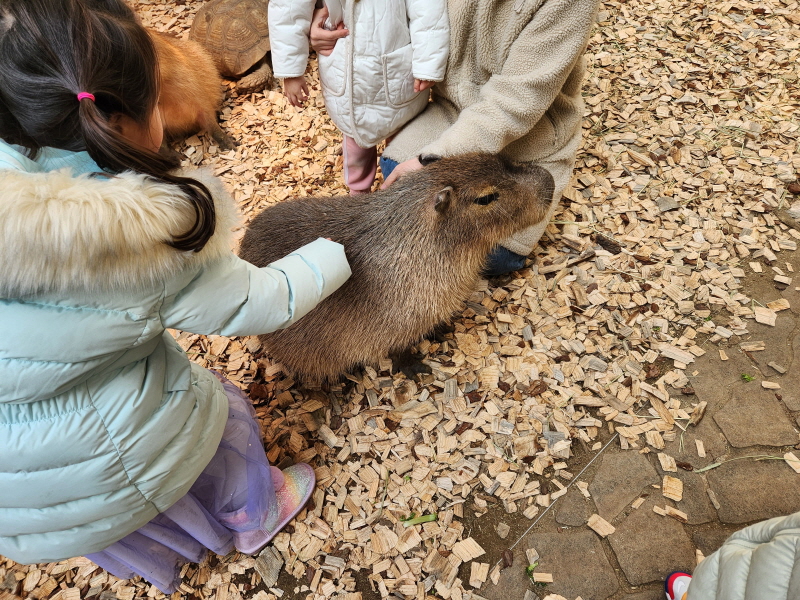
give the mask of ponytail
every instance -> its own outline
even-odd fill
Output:
[[[0,4],[0,138],[25,147],[32,158],[43,146],[75,151],[86,151],[101,168],[113,174],[131,170],[178,187],[193,210],[195,219],[189,230],[177,234],[164,242],[180,251],[200,251],[216,230],[216,213],[211,193],[202,182],[173,174],[180,162],[138,146],[127,140],[112,124],[114,114],[124,115],[145,128],[158,105],[158,67],[156,50],[149,35],[123,0],[3,0]]]
[[[193,208],[196,220],[190,229],[166,242],[169,246],[182,251],[200,251],[216,230],[216,213],[211,193],[203,183],[193,179],[176,175],[172,172],[180,166],[177,159],[152,152],[131,143],[115,129],[96,104],[97,100],[81,100],[78,105],[79,121],[86,150],[96,163],[105,170],[114,173],[130,170],[149,175],[158,180],[175,185],[182,191]]]

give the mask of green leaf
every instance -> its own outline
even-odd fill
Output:
[[[418,517],[414,517],[414,512],[406,519],[401,519],[404,527],[408,527],[419,524],[429,522],[437,521],[438,517],[437,513],[430,514],[426,515],[422,515]]]

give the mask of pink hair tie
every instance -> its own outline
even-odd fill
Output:
[[[88,99],[94,102],[96,97],[92,94],[87,92],[81,92],[76,95],[79,102],[85,99]]]

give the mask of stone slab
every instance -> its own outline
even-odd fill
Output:
[[[750,458],[726,463],[706,473],[706,478],[720,505],[717,511],[721,522],[736,524],[758,521],[795,512],[800,510],[800,478],[784,461],[773,460],[757,461]]]
[[[708,496],[706,489],[706,484],[702,476],[698,474],[679,470],[677,474],[673,473],[670,475],[675,476],[683,481],[684,486],[683,491],[683,500],[676,502],[676,508],[684,512],[688,515],[688,523],[691,525],[704,524],[716,519],[717,515],[715,510]]]
[[[731,445],[737,448],[742,448],[755,445],[774,446],[794,445],[800,441],[800,437],[786,415],[783,407],[769,391],[752,386],[745,393],[742,389],[735,391],[731,400],[714,415],[714,419]]]
[[[681,570],[690,570],[694,568],[695,550],[683,526],[673,518],[661,516],[653,512],[653,504],[665,504],[648,499],[639,509],[633,511],[620,523],[616,525],[616,531],[607,538],[611,544],[620,566],[630,584],[636,586],[655,581],[662,581],[671,572]]]
[[[589,490],[597,508],[600,516],[609,521],[616,517],[621,511],[640,495],[643,490],[651,484],[660,483],[661,479],[646,457],[634,451],[608,450],[589,486]]]
[[[571,599],[580,596],[586,599],[605,599],[617,592],[619,585],[615,571],[609,562],[599,538],[591,531],[586,529],[566,531],[559,533],[529,533],[515,550],[515,556],[519,556],[519,569],[515,558],[514,567],[502,570],[497,586],[489,584],[481,589],[480,595],[490,600],[522,599],[527,589],[534,589],[529,578],[525,575],[524,562],[524,549],[534,547],[540,555],[538,571],[553,574],[554,582],[547,585],[545,594],[555,593]]]
[[[796,361],[792,361],[792,364],[784,365],[787,369],[787,373],[774,380],[781,384],[782,388],[779,393],[783,402],[790,411],[800,411],[800,368]],[[792,335],[792,351],[790,356],[795,357],[800,357],[800,335]],[[781,364],[788,362],[786,358],[775,361]]]
[[[608,559],[597,535],[587,529],[568,533],[532,535],[533,547],[540,553],[540,564],[539,568],[542,572],[553,573],[554,582],[548,585],[548,593],[555,593],[571,598],[578,596],[585,598],[606,598],[616,592],[619,586],[615,572]],[[581,565],[578,570],[575,565]]]
[[[705,416],[697,426],[689,426],[684,434],[678,433],[674,441],[666,443],[663,452],[676,459],[676,461],[686,462],[697,468],[705,466],[713,462],[719,457],[727,453],[729,446],[724,436],[712,417],[715,408],[708,408]],[[697,453],[696,439],[702,441],[705,450],[706,458],[701,458]]]
[[[703,529],[699,529],[692,534],[692,539],[696,547],[707,557],[718,549],[730,535],[741,528],[717,524],[716,526]]]
[[[562,525],[574,527],[585,525],[591,513],[588,506],[588,501],[576,487],[572,486],[564,496],[557,500],[555,520]]]
[[[622,600],[663,600],[665,595],[663,589],[657,589],[638,592],[633,594],[629,594],[622,597]]]

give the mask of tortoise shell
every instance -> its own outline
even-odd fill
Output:
[[[203,6],[198,12],[193,21],[189,37],[203,45],[212,55],[221,74],[227,77],[239,77],[261,60],[270,49],[267,8],[267,0],[213,0]]]

